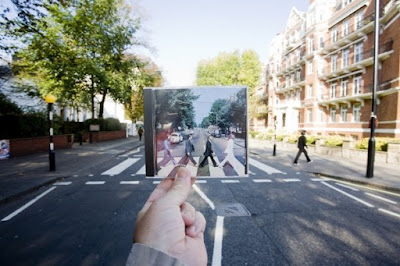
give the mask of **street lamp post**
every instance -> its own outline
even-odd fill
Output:
[[[54,171],[56,170],[55,159],[55,155],[53,139],[53,104],[55,103],[56,99],[56,97],[50,94],[48,94],[47,96],[46,94],[45,100],[48,104],[49,122],[49,133],[50,137],[49,154],[49,167],[50,171]]]
[[[379,9],[380,5],[380,0],[375,0],[375,7],[374,30],[374,64],[373,83],[372,98],[371,102],[372,108],[370,120],[370,136],[368,148],[368,154],[367,169],[366,178],[372,178],[374,174],[375,147],[375,139],[374,134],[375,136],[376,110],[376,95],[378,83],[379,82],[378,77],[378,71],[379,63],[378,59],[379,51],[379,43],[380,25],[379,21],[380,15]]]
[[[274,116],[274,137],[273,152],[273,156],[276,156],[276,128],[277,120],[276,122],[277,117],[275,116]]]

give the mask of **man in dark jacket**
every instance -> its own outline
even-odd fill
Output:
[[[301,135],[298,139],[298,148],[299,150],[294,161],[294,165],[299,165],[298,160],[302,152],[305,155],[308,163],[312,162],[312,161],[309,157],[305,148],[308,148],[306,144],[307,141],[305,135],[306,131],[304,130],[301,131]]]
[[[186,142],[185,149],[185,153],[186,155],[190,160],[193,164],[195,166],[197,166],[197,164],[192,155],[192,151],[193,152],[195,151],[194,146],[192,142],[193,135],[189,135],[189,137]]]
[[[203,167],[205,162],[207,161],[208,157],[210,157],[213,163],[214,167],[218,167],[218,166],[214,159],[212,155],[213,154],[212,145],[210,141],[212,138],[211,134],[210,136],[208,136],[206,145],[206,149],[204,153],[204,158],[200,164],[200,167]]]

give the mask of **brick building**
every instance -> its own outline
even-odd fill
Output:
[[[311,0],[307,12],[301,12],[292,7],[285,31],[277,35],[270,45],[270,57],[265,70],[265,78],[256,91],[258,99],[258,114],[253,123],[254,129],[262,131],[274,127],[275,120],[278,131],[289,133],[294,133],[303,128],[313,135],[340,135],[357,139],[369,136],[369,124],[371,109],[373,81],[374,7],[374,0]],[[379,80],[377,92],[377,107],[376,112],[379,123],[376,133],[377,136],[400,137],[400,0],[382,0],[380,10]]]

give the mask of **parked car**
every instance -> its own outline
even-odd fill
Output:
[[[175,144],[178,143],[179,143],[183,141],[183,136],[179,133],[175,132],[171,134],[170,137],[170,142]]]
[[[216,129],[218,130],[215,130],[212,132],[212,136],[218,138],[222,137],[221,136],[220,130]]]

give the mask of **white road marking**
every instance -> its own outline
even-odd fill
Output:
[[[162,182],[160,181],[153,181],[153,184],[160,184]]]
[[[155,177],[156,178],[163,178],[168,176],[174,168],[176,166],[171,162],[173,161],[169,161],[162,169],[160,169]],[[183,157],[174,157],[175,162],[178,163],[181,159]],[[158,163],[164,159],[160,157],[161,158],[157,158],[158,162]]]
[[[134,157],[143,157],[143,155],[134,155]]]
[[[212,262],[211,266],[219,266],[221,265],[222,255],[222,247],[223,233],[224,217],[222,216],[217,216],[217,219],[215,232],[214,245]]]
[[[240,181],[238,180],[221,180],[222,183],[240,183]]]
[[[111,176],[120,174],[121,173],[125,170],[131,166],[139,160],[138,158],[129,158],[124,161],[120,163],[112,168],[102,173],[101,175],[107,175]]]
[[[136,174],[137,175],[145,175],[146,173],[146,165],[143,165],[138,171]]]
[[[214,167],[210,157],[208,157],[208,163],[210,175],[212,177],[224,177],[226,176],[222,168],[218,167]],[[216,161],[217,165],[221,165],[220,164],[219,160],[217,156],[213,156],[214,160]]]
[[[279,170],[269,166],[263,163],[251,158],[249,158],[249,163],[257,168],[258,168],[269,174],[276,173],[283,173],[283,172]]]
[[[343,185],[345,184],[336,183],[336,184],[345,188],[347,188],[354,191],[360,191],[357,189],[349,186]]]
[[[35,198],[27,203],[23,206],[12,213],[1,220],[2,222],[7,221],[11,219],[36,202],[41,198],[43,197],[55,189],[57,188],[54,186],[39,195]]]
[[[369,207],[373,208],[375,206],[358,198],[339,189],[331,185],[330,185],[323,181],[323,182],[320,183],[325,184],[323,185],[327,186],[347,196]]]
[[[330,180],[319,178],[313,178],[310,180],[318,182],[319,181],[330,181]]]
[[[296,175],[300,175],[300,172],[296,172]]]
[[[87,175],[90,177],[91,177],[95,176],[92,174]]]
[[[78,177],[78,175],[73,175],[73,177]]]
[[[136,185],[140,183],[140,181],[121,181],[120,184],[123,184]]]
[[[192,186],[195,191],[206,201],[212,210],[216,209],[214,204],[204,193],[195,183],[193,186]]]
[[[187,165],[186,166],[187,170],[188,168],[190,172],[192,177],[196,177],[197,175],[199,161],[200,157],[194,157],[195,163],[196,161],[197,166],[194,166],[190,160],[189,161]]]
[[[253,179],[253,182],[258,183],[268,183],[273,182],[269,179]]]
[[[394,204],[397,204],[397,202],[381,197],[370,193],[365,192],[365,194],[378,199]]]
[[[203,183],[204,184],[208,182],[205,180],[196,180],[195,183]]]
[[[131,174],[131,176],[136,176],[136,174]]]
[[[57,182],[53,184],[56,186],[61,186],[68,185],[72,184],[72,182]]]
[[[299,182],[302,180],[298,179],[283,179],[284,182]]]
[[[395,213],[384,209],[379,208],[378,210],[380,211],[396,217],[400,218],[400,214]]]
[[[88,185],[101,185],[105,184],[105,181],[89,181],[84,184]]]

